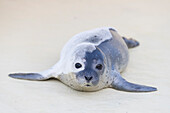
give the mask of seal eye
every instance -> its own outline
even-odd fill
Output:
[[[102,68],[102,64],[98,64],[96,67],[96,69],[101,70]]]
[[[76,63],[75,66],[77,69],[82,67],[83,66],[79,63]]]

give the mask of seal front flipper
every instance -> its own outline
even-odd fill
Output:
[[[51,78],[58,78],[59,73],[58,72],[57,70],[59,70],[58,67],[59,67],[57,63],[56,65],[55,65],[51,68],[47,70],[41,72],[33,73],[13,73],[9,74],[9,78],[10,77],[18,79],[34,80],[47,80]]]
[[[111,87],[118,90],[130,92],[148,92],[157,91],[157,88],[147,86],[135,84],[133,83],[131,83],[127,81],[123,78],[121,77],[120,73],[116,72],[114,72],[113,83],[112,81]]]
[[[44,77],[44,76],[38,73],[12,73],[14,74],[9,74],[9,76],[13,78],[20,79],[33,80],[45,80],[50,79],[48,77]]]

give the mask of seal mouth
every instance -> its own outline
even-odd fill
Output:
[[[91,87],[89,86],[92,86],[88,84],[84,86]]]

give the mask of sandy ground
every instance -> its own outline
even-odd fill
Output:
[[[170,21],[170,9],[169,7],[170,1],[160,0],[150,0],[146,1],[142,0],[139,1],[135,0],[75,0],[71,1],[61,0],[56,1],[50,0],[0,0],[0,83],[0,112],[3,113],[169,113],[170,111]],[[28,81],[12,79],[7,76],[9,72],[30,72],[41,71],[49,68],[58,61],[60,52],[63,46],[75,33],[103,26],[113,26],[122,36],[132,37],[140,41],[140,47],[130,50],[130,61],[127,70],[122,75],[129,81],[142,84],[154,86],[158,88],[158,92],[148,93],[135,93],[123,92],[108,88],[97,92],[88,93],[75,91],[56,80],[51,80],[42,82],[38,81]]]

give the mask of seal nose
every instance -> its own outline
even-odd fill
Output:
[[[90,79],[91,81],[93,77],[91,76],[85,76],[86,81],[89,82],[90,82]]]

